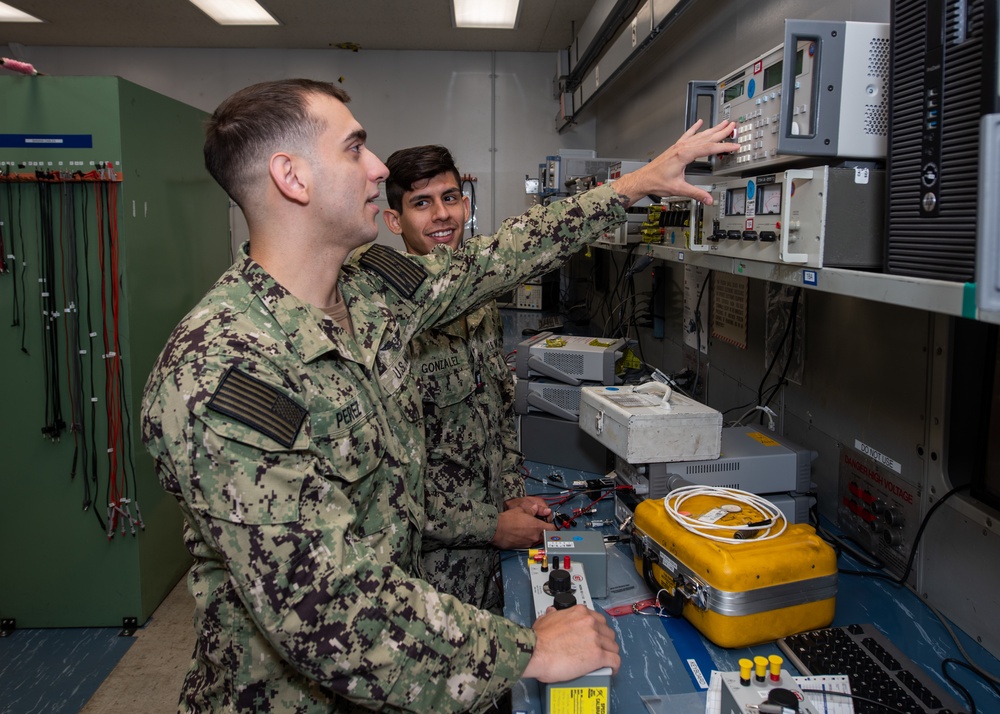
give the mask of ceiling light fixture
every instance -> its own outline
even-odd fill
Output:
[[[457,28],[475,28],[514,29],[517,23],[520,5],[520,0],[452,0],[453,10],[453,20]]]
[[[44,21],[4,3],[0,1],[0,22],[14,22],[27,23],[34,22],[39,23]]]
[[[254,0],[189,0],[196,6],[221,25],[276,25],[280,24],[270,13]]]

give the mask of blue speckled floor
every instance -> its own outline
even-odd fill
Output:
[[[69,629],[32,629],[16,630],[7,637],[0,638],[0,714],[76,714],[104,681],[134,641],[132,637],[119,637],[120,628],[73,628]]]

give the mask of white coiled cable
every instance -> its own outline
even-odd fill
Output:
[[[675,489],[665,496],[663,501],[666,511],[686,530],[706,538],[723,543],[742,544],[771,539],[778,537],[786,530],[787,524],[782,512],[771,502],[755,494],[732,488],[693,485]],[[741,509],[746,506],[756,510],[768,524],[752,526],[748,524],[736,526],[707,522],[682,512],[684,503],[695,496],[710,496],[726,500],[735,504],[740,504]],[[733,536],[714,535],[713,531],[735,531]],[[735,537],[740,533],[755,534],[745,538]]]

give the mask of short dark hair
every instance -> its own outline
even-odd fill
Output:
[[[385,184],[386,197],[389,208],[401,212],[403,195],[412,189],[415,183],[447,172],[452,174],[458,186],[461,187],[461,177],[449,150],[442,145],[425,145],[394,151],[385,163],[390,172]]]
[[[307,79],[286,79],[255,84],[238,91],[221,103],[207,122],[204,152],[206,169],[235,202],[245,209],[255,186],[255,179],[263,169],[262,160],[288,144],[302,146],[314,141],[325,128],[325,123],[310,114],[307,105],[311,95],[328,95],[346,104],[351,100],[344,90],[330,83]]]

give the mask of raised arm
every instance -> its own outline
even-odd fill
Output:
[[[648,195],[665,196],[688,196],[711,206],[713,199],[709,193],[688,183],[685,174],[686,166],[699,157],[733,152],[739,148],[738,144],[723,141],[731,136],[736,124],[730,121],[724,121],[709,129],[699,132],[702,123],[699,119],[671,147],[647,164],[615,181],[614,188],[624,198],[633,203]]]

